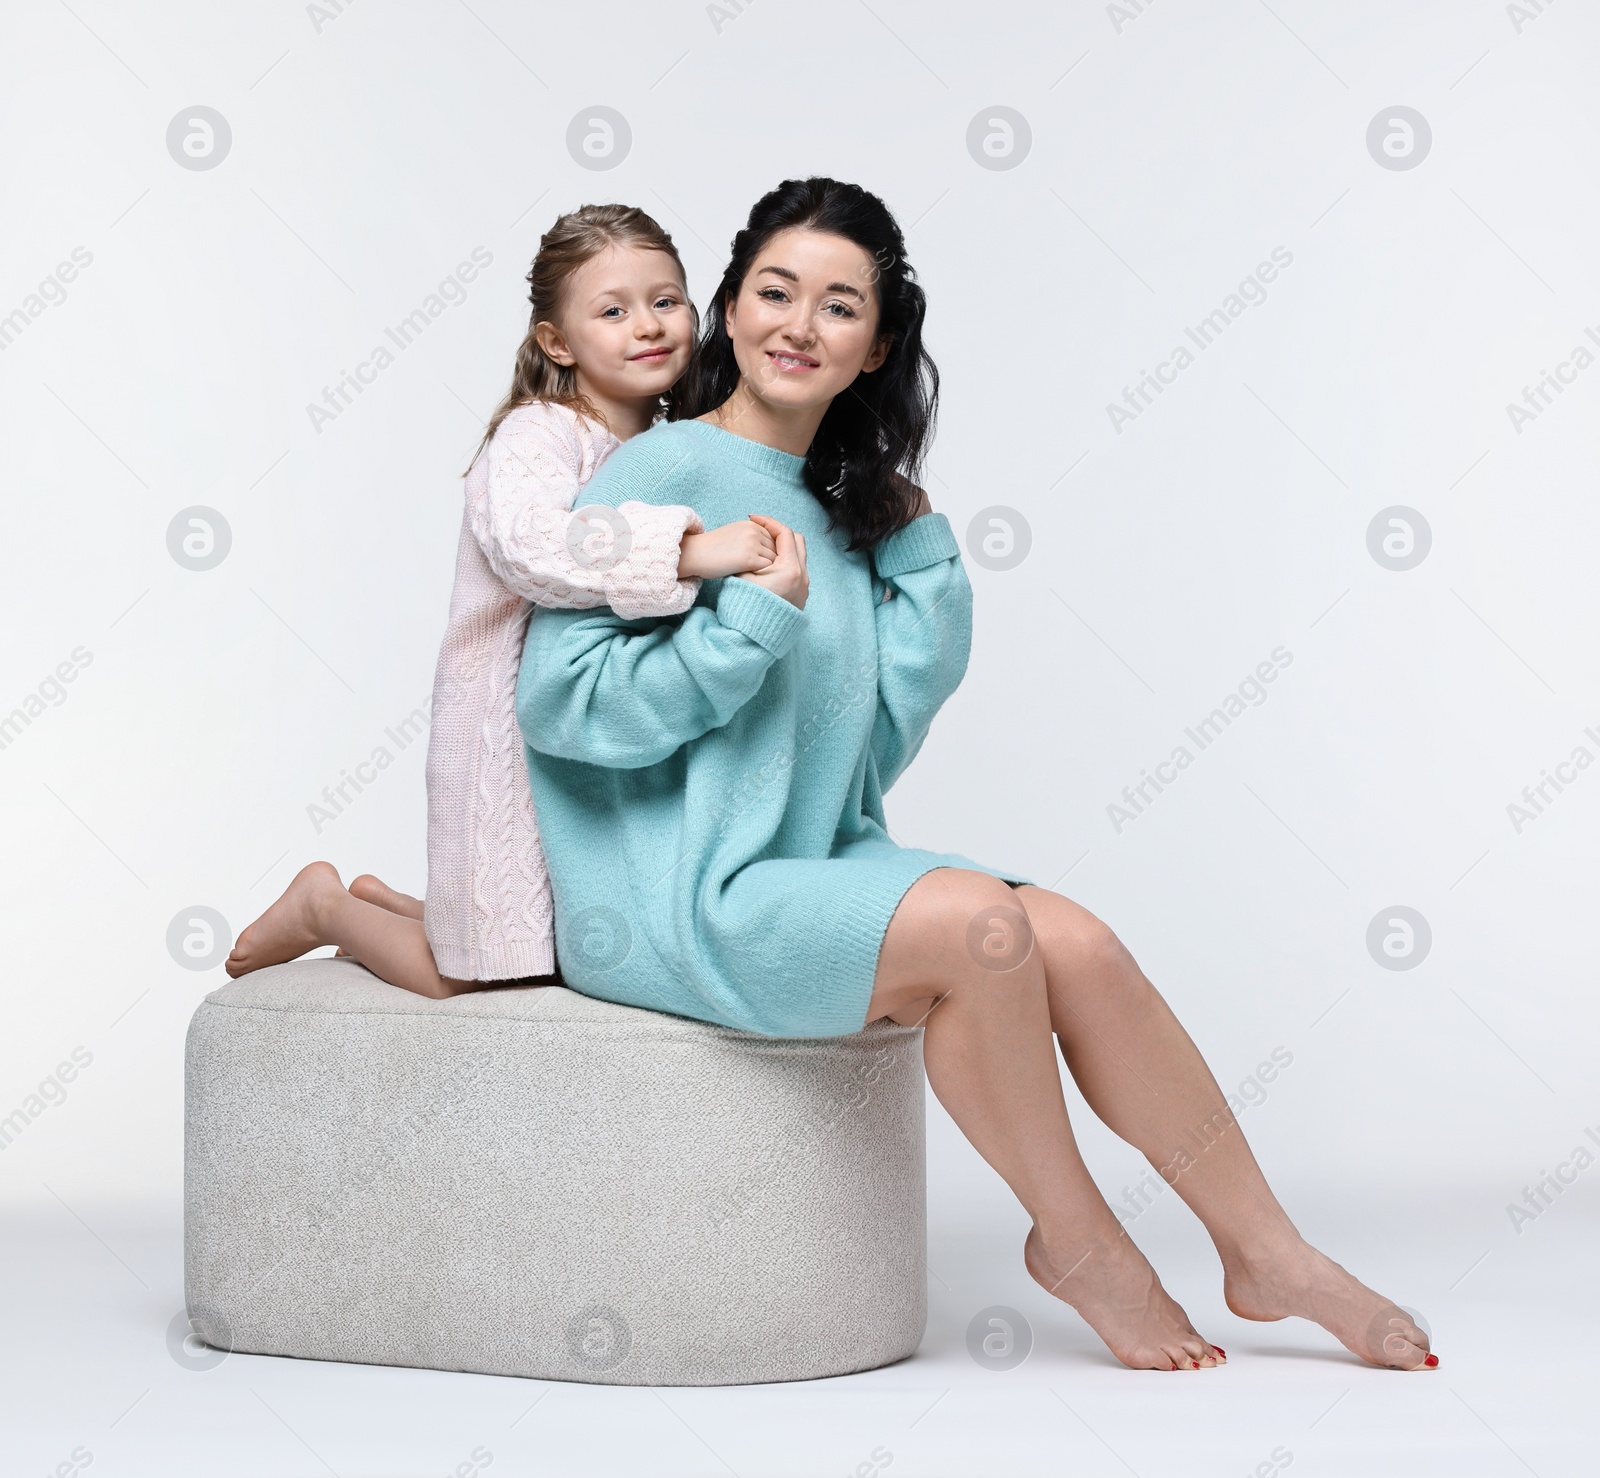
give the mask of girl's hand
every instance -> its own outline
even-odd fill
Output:
[[[730,523],[708,532],[685,534],[680,545],[678,578],[718,578],[766,569],[777,556],[774,534],[751,518]]]
[[[805,607],[809,589],[804,536],[793,531],[780,522],[763,515],[751,514],[750,521],[758,523],[770,531],[775,540],[776,552],[773,562],[758,572],[742,573],[740,577],[762,585],[801,609]]]

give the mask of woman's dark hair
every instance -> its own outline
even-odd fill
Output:
[[[670,419],[696,418],[715,409],[731,397],[741,376],[727,331],[727,305],[735,300],[755,259],[777,233],[796,227],[837,235],[859,245],[873,260],[866,277],[876,290],[880,316],[878,332],[893,339],[886,360],[874,373],[862,375],[830,403],[809,449],[803,470],[807,486],[829,512],[829,528],[844,526],[851,551],[868,548],[911,521],[917,498],[913,488],[931,439],[938,398],[938,372],[921,339],[927,300],[907,261],[901,230],[881,199],[858,186],[822,177],[785,181],[754,204],[746,225],[733,239],[729,264],[717,289],[691,367],[676,389]]]

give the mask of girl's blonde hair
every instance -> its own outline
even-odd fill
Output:
[[[473,458],[474,463],[512,409],[541,400],[566,405],[602,425],[605,420],[578,390],[575,367],[559,365],[545,354],[535,336],[539,322],[556,322],[569,281],[580,268],[612,246],[657,250],[669,255],[686,281],[682,260],[669,234],[650,216],[636,207],[607,204],[583,206],[560,217],[543,236],[527,277],[531,307],[529,329],[516,355],[512,385],[493,413]],[[673,393],[662,397],[662,414],[671,412]],[[698,334],[698,315],[690,302],[693,333]]]

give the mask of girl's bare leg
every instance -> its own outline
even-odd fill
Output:
[[[1225,1299],[1235,1315],[1259,1321],[1297,1315],[1321,1324],[1357,1355],[1375,1364],[1407,1369],[1437,1365],[1426,1336],[1403,1312],[1304,1241],[1273,1194],[1208,1067],[1185,1029],[1112,931],[1088,911],[1049,890],[1028,886],[1016,890],[1045,970],[1051,1019],[1069,1069],[1093,1110],[1116,1134],[1137,1147],[1205,1224],[1223,1262]]]
[[[316,861],[300,871],[277,902],[241,934],[224,966],[232,977],[297,958],[315,948],[333,944],[387,982],[425,996],[443,998],[482,988],[482,983],[449,979],[439,975],[420,919],[379,906],[347,892],[331,864]]]
[[[424,901],[392,888],[373,875],[363,873],[351,881],[347,889],[353,896],[378,906],[390,912],[418,920],[423,919]]]
[[[376,905],[392,913],[419,920],[423,919],[425,903],[421,900],[392,888],[373,875],[363,874],[352,880],[347,889],[355,897]],[[348,951],[341,948],[336,950],[335,958],[349,957]]]
[[[379,909],[387,909],[391,913],[402,913],[407,918],[422,918],[422,900],[389,886],[382,878],[374,878],[370,872],[364,872],[357,878],[350,878],[350,896],[357,897],[367,904],[378,904]]]
[[[969,943],[969,925],[987,911],[1020,913],[1014,894],[1001,880],[969,870],[942,868],[925,875],[905,895],[887,928],[867,1016],[925,1023],[924,1055],[930,1084],[969,1140],[1006,1181],[1034,1221],[1024,1249],[1028,1270],[1043,1286],[1078,1310],[1124,1364],[1137,1368],[1202,1368],[1219,1363],[1213,1347],[1199,1335],[1119,1224],[1089,1175],[1075,1144],[1060,1084],[1043,960],[1035,949],[1000,971],[992,954]]]

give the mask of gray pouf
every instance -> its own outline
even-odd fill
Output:
[[[211,1344],[246,1352],[617,1384],[698,1385],[797,1380],[869,1369],[912,1354],[925,1331],[925,1169],[921,1030],[882,1022],[848,1038],[768,1039],[588,998],[564,988],[505,987],[436,1002],[386,985],[352,962],[319,958],[260,971],[209,994],[195,1012],[186,1042],[186,1299],[195,1326]]]

